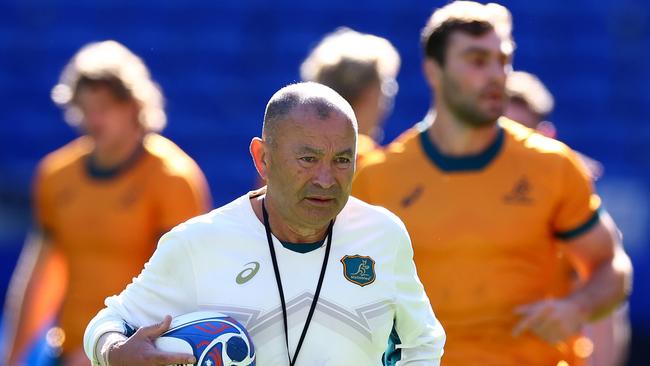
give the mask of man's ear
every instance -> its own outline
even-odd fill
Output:
[[[439,79],[441,76],[442,68],[435,59],[428,57],[424,59],[423,66],[423,72],[428,84],[431,88],[435,88],[439,83]]]
[[[130,100],[128,105],[131,111],[129,112],[132,114],[132,118],[134,122],[138,125],[138,127],[142,128],[143,124],[141,122],[141,116],[143,108],[142,103],[138,101],[134,100]]]
[[[260,137],[256,137],[252,139],[250,145],[249,150],[253,159],[254,164],[257,171],[261,178],[265,180],[267,179],[267,158],[265,148],[265,143]]]

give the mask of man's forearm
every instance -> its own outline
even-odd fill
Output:
[[[27,294],[33,291],[34,283],[34,279],[46,258],[49,254],[49,248],[44,242],[43,236],[37,233],[29,233],[13,273],[10,281],[4,306],[5,324],[4,344],[0,346],[0,354],[4,354],[5,359],[0,363],[5,364],[13,364],[19,361],[17,359],[21,350],[16,348],[16,342],[20,340],[20,331],[23,330],[22,324],[26,316],[25,309],[25,299]]]
[[[568,296],[568,300],[573,301],[580,309],[586,320],[591,321],[596,320],[608,314],[620,304],[628,296],[631,291],[632,285],[632,266],[629,258],[622,249],[617,248],[613,260],[604,263],[589,277],[585,284]]]

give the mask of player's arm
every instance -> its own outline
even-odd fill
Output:
[[[586,233],[578,237],[565,242],[564,249],[584,284],[570,295],[567,299],[577,305],[581,312],[583,318],[589,321],[598,319],[608,314],[624,301],[631,291],[632,267],[630,259],[624,251],[621,242],[621,236],[612,219],[607,213],[603,212],[600,216],[599,223]]]
[[[63,298],[65,290],[66,275],[60,254],[56,252],[52,243],[53,239],[53,211],[54,205],[46,172],[48,165],[46,161],[42,161],[36,170],[32,190],[35,229],[28,234],[10,282],[5,303],[4,316],[6,333],[6,338],[3,346],[5,359],[1,364],[12,365],[17,364],[27,348],[48,321],[51,321]]]
[[[395,258],[395,270],[396,286],[395,291],[396,311],[394,323],[394,331],[391,335],[390,344],[394,344],[394,349],[387,350],[385,360],[386,365],[395,365],[399,366],[412,365],[440,365],[446,336],[441,324],[435,317],[430,303],[423,286],[418,277],[413,259],[413,251],[409,237],[405,227],[401,223],[401,233],[395,240],[400,243],[397,247]]]
[[[552,343],[561,341],[578,332],[585,323],[599,318],[609,313],[625,300],[631,289],[632,264],[629,258],[624,251],[620,242],[618,232],[612,219],[606,214],[601,214],[598,222],[587,232],[577,237],[565,241],[564,250],[574,265],[582,281],[582,285],[564,299],[543,301],[521,307],[517,310],[523,317],[514,332],[518,334],[526,330],[531,330],[542,338]]]
[[[197,310],[197,299],[192,261],[183,241],[172,231],[161,238],[160,244],[140,275],[120,294],[106,299],[105,306],[89,324],[84,335],[84,348],[87,356],[93,361],[93,365],[150,365],[186,363],[190,355],[173,354],[157,351],[152,342],[169,327],[168,315],[177,315]],[[134,334],[130,334],[129,329],[139,328]]]
[[[572,152],[568,151],[563,165],[562,186],[557,212],[553,224],[556,237],[563,242],[562,247],[582,280],[582,285],[564,299],[548,300],[523,306],[516,310],[522,317],[514,330],[515,335],[530,329],[540,337],[552,343],[559,342],[580,331],[585,322],[593,320],[610,312],[627,297],[631,289],[632,264],[622,247],[619,231],[610,216],[600,208],[600,200],[593,190],[592,183],[583,165]]]
[[[50,260],[52,251],[50,246],[46,242],[46,237],[40,232],[29,233],[12,276],[7,293],[4,311],[6,334],[4,349],[5,361],[1,364],[14,365],[20,363],[19,359],[29,345],[29,341],[36,336],[38,324],[30,324],[29,309],[24,307],[30,305],[24,300],[34,297],[38,292],[39,283],[38,279],[42,279],[47,271],[47,264]]]

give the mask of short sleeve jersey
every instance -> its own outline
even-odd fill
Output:
[[[600,199],[595,193],[588,175],[574,152],[562,143],[542,136],[515,122],[503,118],[498,121],[498,134],[491,146],[476,156],[457,158],[448,157],[439,152],[428,136],[428,127],[413,128],[402,135],[385,150],[366,157],[353,185],[353,195],[369,203],[383,206],[395,213],[403,220],[412,238],[416,266],[434,308],[448,335],[445,357],[445,365],[481,364],[486,365],[554,365],[566,355],[529,334],[515,339],[510,334],[519,318],[513,313],[514,307],[549,297],[557,288],[554,277],[559,268],[557,242],[578,236],[597,222]]]
[[[195,162],[171,141],[157,134],[148,134],[145,138],[142,151],[132,164],[115,176],[102,179],[90,175],[87,165],[92,143],[84,136],[45,157],[38,167],[34,187],[36,224],[44,231],[56,250],[62,254],[67,264],[68,278],[67,290],[59,320],[66,335],[64,351],[82,346],[83,332],[87,323],[102,305],[104,298],[121,290],[136,275],[153,252],[158,238],[174,226],[209,209],[211,199],[205,177]]]

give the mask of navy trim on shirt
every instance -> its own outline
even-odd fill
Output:
[[[479,154],[467,156],[457,157],[447,156],[440,152],[430,139],[428,134],[429,128],[420,133],[420,140],[422,148],[427,156],[433,164],[441,170],[447,172],[477,171],[486,167],[498,154],[501,150],[504,142],[504,129],[498,125],[498,133],[496,138],[492,144],[485,150]]]
[[[569,240],[577,237],[586,232],[599,222],[600,217],[602,213],[600,207],[586,222],[574,229],[565,231],[559,232],[554,233],[555,237],[562,240]]]
[[[91,177],[98,180],[108,180],[116,177],[128,170],[144,155],[145,148],[141,145],[133,152],[131,156],[122,163],[114,167],[108,169],[97,166],[92,155],[89,155],[86,160],[86,171],[89,175]]]
[[[323,246],[325,239],[312,243],[296,243],[280,241],[283,246],[287,249],[299,253],[307,253],[317,249]]]

